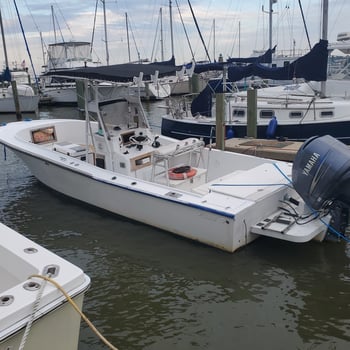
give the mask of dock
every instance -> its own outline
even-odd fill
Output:
[[[225,150],[228,151],[256,156],[271,159],[284,161],[293,162],[297,152],[303,143],[288,140],[266,139],[244,138],[233,138],[225,140]],[[211,146],[215,149],[215,143]]]

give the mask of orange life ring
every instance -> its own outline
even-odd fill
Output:
[[[191,178],[196,175],[197,171],[197,170],[189,166],[181,166],[179,167],[171,168],[168,172],[169,179],[174,180],[183,180],[189,178]]]

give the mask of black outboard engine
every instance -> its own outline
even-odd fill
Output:
[[[315,210],[326,209],[330,210],[333,219],[331,223],[337,230],[343,231],[347,225],[348,208],[350,207],[350,149],[343,143],[328,135],[320,137],[313,137],[304,142],[297,154],[293,164],[292,175],[292,181],[295,189],[308,205]]]

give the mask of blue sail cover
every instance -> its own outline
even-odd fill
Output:
[[[228,58],[226,62],[201,63],[196,63],[196,65],[193,72],[198,74],[203,72],[212,71],[222,71],[225,65],[230,67],[231,65],[239,63],[239,64],[246,63],[271,63],[272,61],[272,53],[274,53],[276,48],[276,46],[272,49],[268,49],[263,55],[255,57],[239,58]]]
[[[305,80],[322,81],[326,81],[327,77],[328,44],[328,40],[320,40],[311,50],[310,52],[296,60],[287,66],[278,68],[267,67],[259,63],[253,63],[243,67],[233,66],[228,67],[228,79],[231,81],[238,81],[246,77],[257,76],[265,79],[284,80],[291,80],[295,78],[304,78]]]
[[[275,51],[276,49],[276,45],[274,48],[270,49],[267,50],[263,55],[255,57],[241,58],[231,58],[227,59],[227,62],[230,63],[271,63],[272,61],[272,55]]]
[[[150,80],[152,74],[153,76],[157,70],[159,73],[159,77],[171,75],[175,75],[177,70],[181,70],[182,67],[175,66],[175,60],[173,56],[169,61],[151,63],[147,64],[136,64],[132,63],[109,65],[110,66],[87,67],[72,69],[53,70],[53,71],[43,74],[43,76],[58,76],[93,79],[105,81],[124,82],[128,82],[133,81],[133,78],[142,72],[144,80]]]
[[[206,86],[195,99],[191,102],[191,112],[194,117],[198,114],[209,117],[211,117],[212,103],[212,98],[215,93],[223,93],[223,83],[222,79],[212,79],[214,80],[209,80]],[[227,82],[226,85],[227,87]]]
[[[11,75],[10,71],[8,67],[5,67],[7,68],[3,71],[4,72],[0,74],[0,82],[8,81],[9,83],[11,80]]]
[[[264,66],[259,63],[256,63],[245,66],[229,66],[228,71],[228,81],[232,82],[241,80],[243,78],[252,76],[252,75],[267,79],[284,80],[291,80],[296,77],[315,81],[326,81],[327,77],[328,43],[326,40],[320,40],[320,42],[315,45],[309,53],[301,57],[293,62],[288,66],[280,68],[272,68]],[[212,103],[213,95],[216,93],[223,93],[223,88],[222,79],[218,79],[214,80],[210,80],[207,85],[193,101],[191,105],[191,112],[193,116],[200,114],[204,116],[211,117]]]

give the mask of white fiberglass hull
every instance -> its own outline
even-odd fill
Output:
[[[75,84],[74,86],[70,85],[69,86],[55,87],[46,87],[42,88],[42,91],[44,98],[43,102],[47,98],[49,102],[51,104],[68,104],[70,105],[77,104],[77,94]]]
[[[80,309],[82,308],[84,294],[90,284],[90,280],[81,269],[44,248],[2,224],[0,224],[0,276],[1,280],[0,289],[0,350],[18,349],[22,345],[26,350],[49,349],[57,350],[62,349],[73,350],[77,349],[80,329],[80,316],[57,287],[41,278],[32,276],[37,275],[49,277],[61,286],[66,293],[72,298]],[[33,323],[29,322],[33,317]],[[38,301],[38,306],[34,306]]]
[[[20,96],[22,95],[18,96],[19,100],[19,104],[20,110],[21,112],[30,113],[36,113],[38,110],[39,99],[39,95],[29,96]],[[14,101],[13,97],[9,97],[1,98],[0,96],[0,113],[16,113],[16,110]]]
[[[173,233],[217,247],[224,250],[233,251],[257,237],[249,234],[245,237],[233,234],[235,224],[234,215],[231,216],[199,209],[194,206],[182,204],[171,198],[167,199],[164,195],[157,195],[157,193],[146,193],[137,186],[133,185],[134,179],[130,179],[125,186],[105,182],[92,176],[84,175],[28,155],[23,153],[15,152],[25,163],[36,178],[49,187],[70,197],[109,211]],[[164,194],[169,190],[163,190]]]
[[[79,336],[80,330],[80,317],[70,304],[66,303],[61,306],[44,315],[33,324],[25,345],[24,350],[31,350],[46,349],[55,350],[74,350],[78,349]],[[2,341],[0,339],[0,350],[19,349],[25,330],[22,328],[21,330],[12,334]],[[76,296],[73,300],[78,307],[82,309],[84,294]]]

